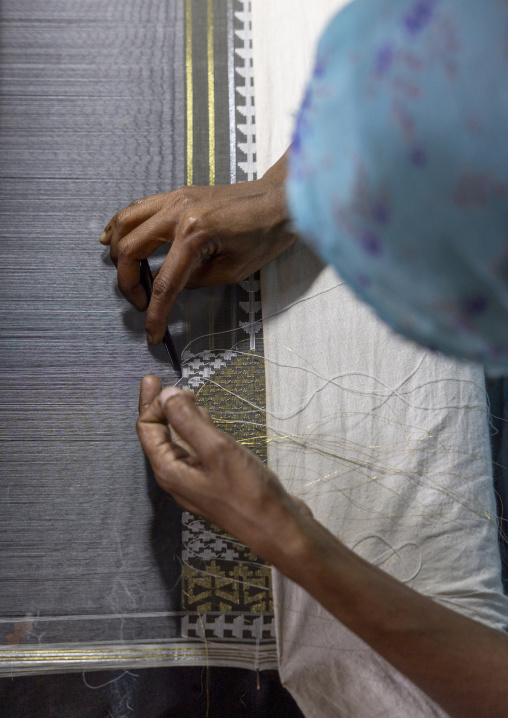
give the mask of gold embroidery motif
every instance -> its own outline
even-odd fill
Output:
[[[202,612],[248,612],[273,613],[270,566],[260,559],[248,548],[240,544],[218,528],[188,514],[190,520],[184,521],[187,554],[182,573],[182,610]],[[238,355],[208,380],[197,392],[198,402],[209,411],[217,426],[254,452],[263,462],[267,462],[264,359],[257,354],[248,352]]]

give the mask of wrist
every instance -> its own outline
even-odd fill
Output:
[[[322,525],[316,521],[308,508],[302,503],[302,505],[295,504],[294,498],[288,495],[288,500],[282,514],[277,516],[274,524],[274,529],[271,533],[272,541],[270,561],[275,568],[292,580],[305,588],[309,577],[309,566],[316,570],[316,563],[321,563],[324,557],[322,552],[323,546],[321,531],[328,533]]]
[[[268,184],[277,187],[281,187],[285,188],[285,185],[287,177],[287,166],[289,151],[289,149],[278,161],[267,170],[261,178],[261,180],[264,184]]]

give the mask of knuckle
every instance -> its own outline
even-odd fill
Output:
[[[138,199],[134,199],[128,206],[129,207],[136,207],[145,203],[147,198],[136,198]]]
[[[127,221],[125,210],[121,210],[115,217],[113,222],[114,226],[114,231],[121,234],[125,230]]]
[[[205,217],[198,213],[192,212],[185,215],[181,222],[177,232],[177,240],[183,244],[191,255],[198,257],[205,255],[212,255],[215,253],[213,241],[208,223]]]
[[[172,282],[167,278],[159,273],[154,280],[153,286],[152,293],[155,298],[159,298],[164,297],[172,293]]]
[[[133,206],[129,205],[118,212],[115,216],[113,220],[113,224],[115,233],[121,235],[125,234],[129,232],[136,214],[133,210]]]
[[[128,242],[124,242],[120,241],[117,246],[117,256],[120,261],[132,258],[133,250]]]
[[[199,213],[194,211],[195,212],[187,212],[182,218],[178,234],[185,241],[190,241],[202,234],[205,230],[204,223]]]
[[[182,211],[194,202],[196,198],[196,187],[191,185],[179,188],[172,193],[172,198],[176,205],[179,206]]]

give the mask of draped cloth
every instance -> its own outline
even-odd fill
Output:
[[[0,469],[0,525],[2,533],[0,564],[0,673],[13,674],[154,665],[233,665],[252,668],[276,666],[270,569],[247,549],[186,513],[158,488],[134,433],[140,377],[153,372],[166,384],[178,381],[162,348],[146,347],[143,318],[117,292],[114,268],[97,240],[110,216],[136,198],[191,184],[219,184],[255,178],[255,137],[249,3],[243,0],[59,1],[3,2],[1,186],[2,211],[1,358],[2,462]],[[258,278],[252,277],[240,286],[182,293],[170,318],[170,329],[185,366],[180,385],[193,389],[217,419],[246,425],[244,408],[227,399],[241,376],[250,379],[243,390],[260,408],[251,418],[263,425],[264,383]],[[242,439],[266,454],[262,429],[256,446],[250,428]]]
[[[469,0],[466,13],[462,0],[357,0],[335,16],[322,36],[293,137],[287,192],[293,221],[321,259],[337,268],[350,287],[400,334],[451,356],[482,363],[490,373],[508,374],[508,273],[506,242],[506,216],[508,212],[508,154],[503,130],[508,123],[508,97],[504,77],[508,64],[508,5]]]
[[[508,601],[502,590],[489,439],[488,411],[483,373],[479,367],[446,359],[395,335],[345,285],[340,276],[320,263],[303,244],[298,244],[262,271],[262,283],[267,391],[268,462],[289,490],[307,502],[316,518],[353,550],[416,590],[454,610],[502,631],[508,622]],[[274,601],[275,605],[280,677],[309,718],[336,716],[372,717],[443,716],[443,712],[409,681],[323,609],[310,595],[274,570]],[[253,8],[253,33],[259,173],[263,172],[287,149],[292,133],[294,120],[313,61],[315,44],[328,19],[344,3],[327,0],[313,3],[258,0]]]

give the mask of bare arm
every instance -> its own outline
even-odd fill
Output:
[[[137,426],[139,438],[152,464],[157,481],[185,508],[221,526],[303,587],[332,614],[411,680],[454,718],[504,718],[508,713],[508,636],[454,612],[419,594],[357,556],[314,519],[303,503],[287,494],[275,475],[252,454],[215,427],[207,413],[196,405],[192,394],[169,387],[160,394],[161,386],[156,376],[143,379],[140,398],[140,416]],[[175,443],[171,430],[176,431],[185,443]]]
[[[278,568],[302,586],[331,613],[419,687],[451,716],[458,718],[500,718],[508,715],[508,636],[463,616],[419,594],[354,554],[318,523],[304,529],[305,537],[301,555],[292,555],[282,560]]]

